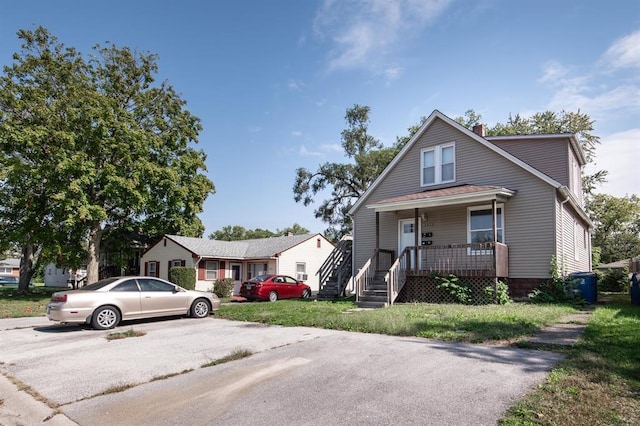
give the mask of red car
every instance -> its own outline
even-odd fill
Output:
[[[289,276],[283,275],[261,275],[253,278],[241,285],[240,292],[240,296],[250,300],[268,300],[273,302],[279,299],[292,298],[309,298],[311,295],[311,289],[308,285]]]

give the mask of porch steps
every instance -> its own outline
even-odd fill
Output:
[[[356,303],[359,308],[383,308],[388,306],[387,284],[382,274],[376,274],[371,281],[365,290],[363,290]]]

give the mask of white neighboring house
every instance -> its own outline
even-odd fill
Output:
[[[44,277],[44,282],[46,287],[67,287],[71,284],[70,280],[74,278],[78,281],[81,281],[86,275],[86,269],[77,269],[73,275],[73,271],[66,268],[60,268],[55,265],[55,263],[50,263],[45,266]]]
[[[260,274],[285,274],[305,282],[315,293],[320,289],[319,277],[316,273],[333,250],[335,246],[321,234],[306,234],[285,236],[250,240],[232,241],[213,240],[172,235],[165,235],[162,239],[145,251],[142,257],[140,274],[167,279],[169,269],[175,266],[192,267],[196,269],[196,290],[210,291],[215,281],[226,278],[232,278],[235,282],[233,294],[237,295],[242,282]]]

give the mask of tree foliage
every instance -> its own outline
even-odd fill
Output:
[[[258,228],[251,230],[238,225],[231,226],[231,225],[226,226],[210,234],[208,238],[214,240],[235,241],[244,240],[266,238],[281,236],[285,236],[290,234],[295,235],[304,235],[309,234],[309,230],[296,223],[291,227],[287,227],[282,230],[271,231],[264,229]]]
[[[97,279],[101,243],[105,234],[112,236],[112,246],[126,249],[127,240],[122,236],[147,235],[151,240],[167,232],[195,236],[202,235],[204,228],[197,216],[207,196],[214,191],[214,185],[201,171],[206,170],[204,152],[192,148],[201,129],[200,120],[185,109],[186,103],[167,82],[155,83],[158,56],[108,44],[104,46],[96,45],[87,59],[73,48],[66,47],[41,26],[33,31],[21,30],[22,50],[14,55],[12,66],[6,66],[0,81],[0,163],[2,170],[0,177],[4,197],[0,202],[0,223],[9,226],[11,232],[1,237],[23,246],[23,260],[28,251],[38,259],[56,256],[57,261],[71,267],[86,262],[89,281]]]
[[[314,172],[301,167],[297,169],[295,182],[293,188],[294,200],[307,206],[315,201],[315,196],[326,189],[330,189],[330,197],[322,201],[313,213],[330,227],[324,233],[329,239],[336,240],[342,236],[351,232],[352,226],[348,213],[353,205],[393,158],[397,152],[397,147],[385,148],[381,142],[368,133],[370,107],[357,105],[347,109],[345,117],[347,128],[341,132],[342,146],[350,163],[324,163]]]
[[[587,202],[587,209],[594,223],[595,227],[593,238],[593,246],[600,249],[600,261],[604,264],[633,257],[640,256],[640,198],[637,194],[620,198],[604,194],[594,194]]]

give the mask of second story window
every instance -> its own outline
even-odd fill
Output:
[[[421,186],[435,185],[440,183],[455,182],[455,145],[452,143],[445,145],[439,145],[432,148],[425,149],[421,151]]]

